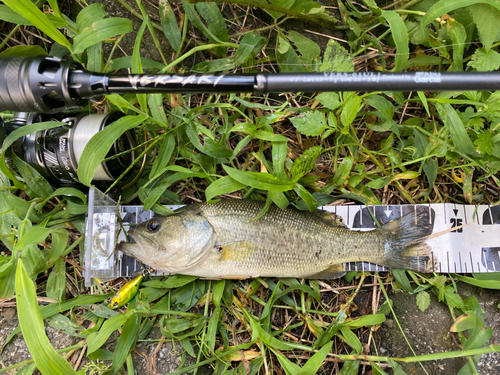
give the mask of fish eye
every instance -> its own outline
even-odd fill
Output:
[[[113,306],[116,308],[117,306],[118,308],[118,302],[114,302]]]
[[[155,220],[150,220],[147,224],[147,230],[150,232],[154,232],[158,231],[161,225],[159,221]]]

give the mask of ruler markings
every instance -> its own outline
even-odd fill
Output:
[[[472,270],[474,272],[499,272],[498,260],[490,261],[486,257],[487,253],[483,252],[483,247],[491,248],[489,257],[498,251],[494,247],[500,247],[500,227],[493,228],[488,222],[482,224],[483,218],[488,218],[493,225],[494,219],[493,206],[485,205],[477,207],[452,203],[452,204],[422,204],[429,211],[429,220],[431,224],[434,216],[433,232],[435,233],[458,225],[460,219],[465,224],[470,224],[461,232],[457,231],[437,237],[428,241],[433,249],[431,259],[440,272],[463,272]],[[324,209],[347,219],[345,222],[351,229],[355,220],[357,225],[356,230],[368,230],[372,228],[371,223],[367,217],[363,222],[363,213],[367,215],[367,210],[371,210],[375,218],[384,223],[393,218],[403,216],[407,210],[413,210],[418,226],[418,205],[402,205],[360,206],[347,205],[343,206],[325,206]],[[154,216],[151,211],[143,211],[141,206],[121,206],[118,211],[119,216],[127,215],[127,221],[123,221],[124,229],[128,230],[131,224],[137,224]],[[120,254],[115,261],[121,272],[126,271],[127,277],[132,272],[135,265],[139,266],[138,262],[127,262],[128,257]],[[387,268],[363,261],[360,265],[365,269],[382,270]],[[346,264],[346,270],[357,270],[355,264]],[[100,233],[107,231],[113,228],[101,228]],[[355,218],[356,214],[360,216],[359,220]],[[463,251],[464,259],[460,256]],[[95,235],[99,235],[99,228]],[[454,225],[451,219],[456,220]],[[109,239],[112,243],[115,239]]]

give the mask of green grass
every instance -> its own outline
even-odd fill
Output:
[[[166,211],[161,204],[211,200],[220,197],[260,199],[283,208],[290,204],[311,211],[321,204],[352,202],[366,204],[437,203],[497,204],[500,163],[499,92],[462,92],[284,93],[280,95],[188,95],[166,94],[111,95],[85,111],[123,111],[127,115],[95,136],[83,153],[78,176],[86,186],[113,143],[126,129],[134,129],[142,141],[135,167],[146,160],[139,179],[121,193],[121,204],[138,203],[163,215]],[[383,374],[389,366],[402,373],[398,363],[468,357],[463,373],[473,373],[481,354],[500,350],[497,345],[484,346],[493,332],[485,325],[476,298],[461,299],[456,290],[459,281],[487,288],[498,288],[498,280],[484,280],[457,275],[426,275],[396,270],[377,279],[387,300],[386,284],[416,294],[416,305],[423,311],[429,306],[431,292],[448,306],[455,323],[450,329],[457,334],[464,350],[401,358],[389,358],[363,353],[363,330],[369,329],[372,346],[375,340],[372,334],[392,310],[388,301],[377,310],[356,311],[356,300],[367,291],[366,274],[349,274],[349,281],[284,280],[210,281],[181,276],[147,281],[126,310],[112,311],[105,306],[109,286],[100,285],[87,290],[83,289],[78,249],[86,204],[85,195],[73,188],[54,189],[42,176],[10,153],[9,147],[19,136],[60,124],[46,123],[21,128],[4,141],[0,163],[0,238],[7,249],[0,255],[0,298],[17,298],[20,325],[37,367],[53,374],[52,365],[66,372],[69,364],[47,347],[43,329],[27,330],[26,318],[39,316],[38,322],[60,313],[58,330],[74,332],[87,346],[87,373],[132,369],[132,350],[156,324],[166,339],[176,341],[196,363],[177,373],[208,366],[216,373],[268,373],[281,366],[288,375],[331,371],[334,365],[343,374],[356,374],[361,363],[371,365],[374,372]],[[124,67],[137,74],[144,71],[180,73],[349,71],[462,70],[494,71],[500,67],[498,45],[500,8],[496,1],[414,1],[381,8],[369,0],[355,6],[349,1],[339,2],[338,8],[325,8],[314,2],[233,0],[224,5],[196,1],[177,4],[160,1],[158,12],[138,0],[137,6],[122,4],[143,23],[137,33],[131,56],[118,56],[124,34],[134,31],[129,18],[107,17],[100,3],[84,7],[73,20],[63,14],[65,5],[50,1],[41,9],[28,0],[4,0],[0,8],[0,18],[5,22],[1,56],[48,53],[75,60],[92,70],[111,72]],[[155,61],[139,56],[144,36],[150,34],[161,61]],[[313,30],[317,24],[324,30],[345,32],[344,40],[329,39]],[[35,292],[63,302],[37,309]],[[114,354],[101,347],[118,329],[121,333]],[[39,45],[16,45],[28,31],[36,36]],[[308,21],[304,33],[291,30],[289,20]],[[68,311],[80,305],[78,321]],[[98,305],[92,312],[87,310],[89,302]],[[5,155],[14,163],[6,165]],[[24,361],[19,366],[34,366]]]

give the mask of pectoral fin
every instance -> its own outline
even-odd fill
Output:
[[[229,244],[221,245],[220,256],[219,261],[244,261],[248,260],[253,253],[255,248],[255,246],[252,242],[248,241],[237,241]]]

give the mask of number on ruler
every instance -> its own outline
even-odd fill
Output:
[[[451,225],[452,223],[452,228],[454,228],[462,225],[463,223],[461,218],[451,218],[450,221]],[[452,231],[452,233],[461,233],[463,232],[463,228],[459,228],[456,230]]]

